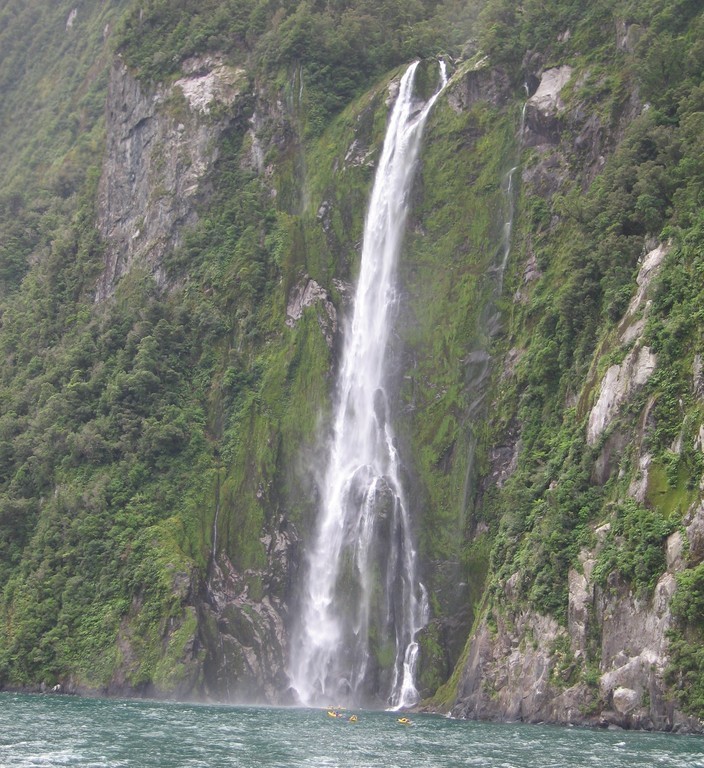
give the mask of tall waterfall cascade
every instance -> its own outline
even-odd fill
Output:
[[[326,468],[320,491],[320,504],[316,535],[307,555],[298,626],[293,630],[289,673],[292,687],[304,705],[379,704],[399,710],[419,700],[414,678],[418,654],[417,633],[428,620],[428,596],[420,580],[407,500],[402,481],[402,464],[390,418],[386,384],[387,348],[399,298],[396,286],[396,265],[402,244],[415,165],[427,116],[447,81],[444,63],[440,62],[440,81],[437,92],[425,103],[413,94],[417,61],[404,73],[390,118],[366,216],[359,276],[351,322],[346,326]]]

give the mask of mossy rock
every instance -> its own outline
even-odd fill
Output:
[[[433,620],[418,633],[418,641],[420,648],[420,654],[418,664],[418,687],[420,695],[424,698],[432,695],[448,678],[452,670],[450,666],[449,659],[444,649],[445,643],[442,626],[439,621]]]
[[[414,94],[426,101],[437,91],[440,85],[440,65],[437,59],[424,59],[420,61],[416,70],[414,82]]]

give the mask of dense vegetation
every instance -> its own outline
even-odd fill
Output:
[[[279,157],[277,210],[267,185],[244,165],[246,122],[235,120],[223,140],[206,210],[179,250],[168,255],[164,265],[172,283],[184,286],[165,295],[157,290],[150,275],[134,268],[108,303],[93,305],[94,283],[102,268],[103,248],[93,227],[100,158],[107,65],[114,50],[145,80],[171,79],[188,56],[213,50],[266,79],[287,83],[291,71],[304,73],[307,133],[320,133],[327,120],[382,72],[410,56],[414,37],[436,35],[428,50],[440,41],[438,26],[472,12],[451,3],[403,6],[402,28],[389,22],[401,10],[398,3],[315,8],[309,4],[225,3],[156,3],[124,9],[117,4],[94,16],[72,15],[72,6],[3,8],[4,39],[12,41],[2,71],[9,97],[3,107],[3,123],[18,151],[6,159],[5,251],[3,259],[6,295],[0,341],[3,351],[0,582],[3,586],[0,678],[20,685],[69,679],[94,688],[110,684],[118,670],[126,685],[175,688],[189,671],[180,662],[196,631],[193,601],[207,572],[216,506],[222,507],[220,539],[235,567],[246,573],[251,594],[261,594],[260,569],[266,560],[261,531],[279,524],[279,504],[305,527],[309,502],[286,489],[297,484],[297,452],[312,439],[326,394],[330,355],[313,316],[304,318],[294,333],[285,330],[281,279],[288,290],[304,269],[328,286],[340,262],[351,263],[371,175],[364,166],[349,173],[326,243],[314,210],[297,217],[299,159]],[[320,150],[311,144],[310,187],[330,195],[330,139]],[[36,38],[52,50],[44,70],[25,54],[21,43],[38,20],[44,34]],[[339,153],[352,141],[357,122],[351,114],[338,120],[332,152]],[[21,93],[45,88],[48,95],[45,112],[21,103]],[[53,121],[64,107],[69,121],[87,104],[72,132],[61,133]],[[366,109],[370,140],[379,141],[375,117],[383,103],[377,98]],[[33,117],[38,123],[37,142],[22,129]],[[54,152],[55,182],[41,153]],[[329,237],[336,237],[337,264],[330,258]],[[82,47],[74,51],[71,35],[81,35]],[[455,27],[445,41],[458,45]],[[377,30],[372,38],[359,25]]]
[[[521,448],[516,469],[502,490],[490,488],[481,500],[481,512],[497,530],[491,557],[491,589],[497,610],[516,609],[505,604],[502,587],[513,573],[519,574],[519,593],[527,605],[567,622],[567,569],[578,566],[579,549],[593,545],[595,525],[611,522],[593,577],[605,588],[609,574],[619,574],[639,595],[649,595],[665,568],[664,542],[697,499],[703,457],[695,442],[702,415],[701,400],[691,382],[696,358],[701,352],[702,336],[697,307],[701,297],[696,267],[703,249],[700,201],[704,181],[700,135],[703,64],[701,45],[704,18],[698,3],[636,3],[553,4],[552,13],[541,4],[524,3],[520,14],[511,3],[490,3],[485,10],[485,45],[518,74],[523,49],[539,50],[545,61],[579,62],[587,74],[567,97],[597,111],[606,126],[617,127],[632,92],[647,106],[628,127],[621,143],[593,183],[578,172],[584,167],[576,142],[571,151],[572,180],[549,199],[523,196],[519,240],[526,256],[533,256],[543,276],[526,300],[514,305],[510,328],[498,348],[519,350],[519,363],[498,390],[498,415],[487,444],[501,444],[501,430],[521,425]],[[619,343],[618,328],[632,295],[638,257],[648,248],[648,238],[671,240],[671,248],[648,320],[644,341],[658,356],[658,368],[646,387],[621,414],[616,425],[593,448],[586,443],[586,421],[607,365],[621,362],[630,348]],[[695,674],[696,641],[704,616],[684,597],[678,613],[684,629],[677,633],[672,675],[689,674],[689,684],[702,679]],[[639,444],[653,456],[644,506],[628,498]],[[617,19],[630,25],[631,41],[619,51],[613,42]],[[621,445],[606,472],[595,468],[599,455],[609,456],[613,445]],[[694,693],[681,696],[690,711],[701,712]],[[521,272],[515,272],[512,290],[524,291]],[[641,422],[647,406],[650,420],[645,431]],[[517,28],[524,47],[513,46]],[[625,434],[634,436],[638,445],[622,441]],[[695,578],[686,571],[680,584]]]
[[[107,81],[106,68],[112,52],[105,37],[127,5],[127,1],[104,4],[98,8],[81,10],[69,25],[73,4],[66,2],[54,3],[48,8],[45,3],[7,0],[0,5],[0,93],[0,128],[5,149],[0,156],[0,173],[4,181],[0,193],[0,293],[14,289],[27,269],[30,255],[47,252],[58,228],[64,227],[75,209],[75,198],[85,182],[88,168],[99,161],[102,151],[104,98]]]
[[[376,77],[404,61],[444,53],[458,53],[477,13],[478,3],[444,0],[324,2],[320,0],[297,2],[281,2],[269,0],[211,0],[205,3],[187,0],[177,3],[156,0],[145,7],[136,7],[125,17],[118,36],[118,49],[144,78],[162,80],[178,73],[185,58],[209,51],[225,52],[235,61],[251,64],[263,77],[275,78],[283,72],[298,70],[305,84],[308,128],[316,134],[323,130],[329,118],[362,92]]]
[[[704,14],[695,0],[408,1],[237,0],[113,2],[71,18],[73,3],[0,2],[0,131],[11,151],[0,156],[0,353],[0,680],[20,685],[69,679],[97,688],[112,682],[119,668],[127,686],[173,689],[190,673],[184,661],[198,627],[194,605],[208,573],[216,508],[221,514],[222,547],[256,598],[267,558],[261,535],[288,520],[305,536],[313,505],[299,455],[313,451],[335,360],[312,310],[293,329],[285,326],[286,297],[303,274],[313,277],[342,309],[344,281],[353,277],[365,202],[386,113],[384,86],[390,71],[416,56],[449,54],[461,70],[478,51],[506,73],[505,92],[495,105],[481,100],[464,111],[441,101],[429,123],[402,274],[409,301],[395,351],[399,380],[399,433],[414,473],[421,548],[436,619],[459,620],[449,641],[435,622],[424,637],[425,691],[446,680],[479,609],[505,613],[529,607],[567,622],[567,574],[582,548],[595,546],[594,527],[610,522],[593,575],[603,590],[618,580],[646,601],[665,566],[664,542],[698,497],[704,456],[695,443],[704,414],[701,395],[691,384],[695,359],[704,354],[701,322],[704,226],[701,203],[704,180]],[[96,306],[93,295],[105,248],[94,227],[108,61],[119,54],[145,86],[177,79],[187,58],[211,53],[243,68],[272,100],[296,90],[287,143],[268,145],[269,180],[247,165],[247,116],[232,117],[198,222],[164,264],[171,290],[158,291],[151,275],[135,267],[118,285],[113,299]],[[570,106],[598,116],[603,167],[561,126],[566,165],[563,182],[545,193],[508,186],[510,168],[538,169],[540,154],[520,146],[519,126],[524,83],[537,70],[568,61],[579,72],[563,93]],[[617,330],[632,295],[640,255],[656,239],[672,243],[649,314],[643,341],[658,355],[658,369],[596,446],[586,444],[586,424],[604,370],[627,355]],[[684,708],[702,715],[702,564],[693,563],[680,576],[670,675]],[[515,469],[501,486],[486,481],[495,445],[520,444]],[[647,494],[641,503],[628,495],[641,444],[652,456]],[[514,225],[506,276],[496,277],[509,217]],[[595,470],[599,455],[629,435],[605,469]],[[516,573],[518,603],[508,604],[504,585]],[[515,363],[485,373],[486,356]],[[527,285],[522,277],[530,259],[541,278]],[[348,162],[353,145],[365,161]]]

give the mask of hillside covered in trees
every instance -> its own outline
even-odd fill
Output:
[[[418,685],[427,706],[463,716],[695,729],[704,712],[704,321],[701,316],[704,258],[704,12],[696,0],[464,1],[113,0],[102,4],[0,0],[0,355],[0,685],[11,687],[238,701],[291,702],[286,663],[307,545],[312,537],[337,367],[358,266],[366,205],[398,79],[410,61],[420,59],[418,97],[432,93],[438,57],[447,62],[450,81],[431,113],[419,159],[400,271],[402,305],[389,358],[395,420],[431,618],[420,634]],[[389,653],[372,638],[378,674],[383,675]]]

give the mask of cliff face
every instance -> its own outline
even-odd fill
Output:
[[[569,449],[560,449],[558,440],[545,439],[543,446],[557,455],[531,460],[526,442],[536,440],[530,421],[529,388],[521,370],[537,341],[526,339],[521,324],[539,329],[544,321],[531,322],[529,305],[545,307],[545,292],[570,283],[570,276],[558,266],[560,230],[588,232],[589,195],[600,188],[631,138],[647,122],[649,108],[635,88],[622,94],[608,124],[600,107],[584,103],[581,89],[589,74],[567,64],[526,79],[535,89],[524,106],[520,141],[533,150],[522,170],[522,203],[535,211],[547,201],[553,218],[541,220],[537,236],[527,211],[514,280],[514,311],[527,319],[509,323],[509,347],[497,369],[493,408],[499,413],[508,407],[503,426],[487,447],[488,466],[476,507],[485,515],[504,497],[519,508],[527,491],[526,519],[516,509],[506,512],[493,553],[489,581],[489,603],[470,635],[448,704],[453,716],[700,731],[702,724],[678,693],[681,638],[698,636],[692,627],[693,613],[685,621],[678,600],[689,601],[682,589],[701,562],[699,545],[701,474],[697,383],[698,355],[689,347],[681,363],[679,415],[666,430],[664,380],[674,386],[673,362],[652,330],[668,320],[659,317],[675,245],[644,236],[632,242],[641,249],[630,280],[622,284],[621,313],[602,323],[581,366],[584,373],[556,390],[557,400],[541,392],[542,419],[550,401],[562,410],[552,429],[571,434]],[[557,384],[563,365],[546,350],[532,375]],[[625,258],[629,224],[619,220],[621,243],[611,240],[609,259]],[[553,349],[574,362],[579,353],[580,332],[572,333],[571,351]],[[549,331],[553,341],[569,336],[560,320]],[[518,380],[518,397],[512,411],[507,393]],[[584,285],[594,278],[582,264],[578,278]],[[662,458],[674,463],[665,481]],[[526,461],[532,465],[533,478],[521,471]],[[574,193],[575,184],[585,198],[584,207]],[[579,290],[583,301],[593,301],[587,290]],[[559,545],[539,541],[546,535]],[[583,251],[575,240],[568,248]]]
[[[188,59],[183,66],[183,76],[168,87],[141,85],[120,60],[113,65],[108,92],[106,151],[97,197],[97,224],[105,244],[104,265],[94,300],[109,303],[121,279],[133,270],[150,276],[158,290],[178,296],[189,276],[181,272],[170,278],[163,260],[182,247],[184,235],[193,231],[213,195],[213,182],[225,134],[237,136],[236,162],[242,175],[258,178],[267,197],[277,195],[263,157],[278,147],[295,151],[295,139],[281,103],[253,85],[246,71],[226,65],[217,57]],[[266,509],[264,527],[249,530],[247,542],[241,539],[241,499],[236,499],[228,473],[217,472],[215,508],[200,510],[204,526],[209,519],[212,545],[204,571],[192,571],[187,590],[178,589],[183,577],[177,574],[172,585],[184,613],[163,630],[162,642],[167,646],[178,633],[187,635],[180,659],[175,660],[184,670],[176,677],[148,683],[145,690],[153,694],[235,701],[279,702],[286,692],[286,620],[292,580],[298,566],[298,536],[283,513],[272,511],[262,476],[255,470],[247,480],[255,507]],[[118,669],[107,690],[131,691],[140,652],[134,649],[135,639],[129,631],[122,634],[126,660]],[[289,318],[292,327],[310,302],[304,296]],[[257,551],[250,559],[242,555],[243,547],[252,547]],[[234,187],[229,193],[235,198],[242,190]]]
[[[287,631],[286,622],[291,595],[291,582],[297,569],[297,541],[291,531],[276,530],[264,536],[262,543],[266,549],[267,562],[263,568],[251,569],[244,573],[238,570],[224,553],[213,559],[204,592],[198,598],[199,624],[196,645],[204,654],[201,683],[197,688],[184,691],[186,695],[206,696],[212,699],[249,703],[255,702],[270,703],[287,701]],[[258,591],[252,589],[252,582],[262,585]]]
[[[419,688],[435,708],[460,716],[699,730],[704,579],[704,397],[701,331],[701,86],[695,42],[701,12],[692,7],[676,34],[681,72],[671,71],[658,49],[661,26],[585,14],[515,60],[502,16],[484,40],[489,54],[453,62],[450,83],[430,116],[412,195],[399,287],[403,300],[388,356],[394,419],[432,618],[420,634]],[[338,357],[358,262],[363,216],[400,71],[390,71],[343,108],[318,103],[325,90],[304,61],[269,71],[232,47],[181,56],[178,74],[164,75],[162,58],[131,46],[128,25],[109,71],[102,165],[80,200],[67,197],[78,216],[33,251],[31,275],[16,298],[3,303],[0,345],[5,358],[0,415],[0,585],[0,681],[9,685],[59,684],[73,689],[238,701],[288,702],[288,635],[299,608],[303,556],[313,531]],[[437,67],[429,61],[420,68],[420,89],[427,87]],[[377,675],[387,674],[382,652],[372,663]],[[147,37],[150,29],[136,12],[130,18]]]
[[[603,586],[594,581],[594,568],[608,532],[608,524],[597,530],[597,549],[579,551],[579,568],[569,571],[569,602],[567,627],[559,626],[555,620],[532,611],[509,610],[494,623],[482,621],[473,635],[457,690],[457,699],[451,710],[456,717],[519,720],[529,722],[553,722],[642,729],[702,731],[701,720],[684,714],[676,705],[666,673],[670,660],[668,652],[670,633],[675,626],[670,603],[676,590],[676,574],[700,562],[699,533],[702,523],[699,507],[687,515],[685,533],[676,532],[666,540],[667,570],[659,577],[650,596],[639,596],[614,572]],[[516,583],[519,573],[503,587],[508,600],[518,602]],[[698,541],[683,559],[683,538]],[[591,665],[588,677],[583,671]]]
[[[241,111],[248,111],[250,83],[245,72],[212,59],[191,59],[184,64],[184,76],[171,86],[142,86],[119,59],[111,68],[107,97],[106,154],[98,193],[97,222],[99,230],[107,245],[104,270],[98,282],[96,300],[101,301],[113,294],[118,280],[135,264],[153,274],[157,286],[164,287],[168,281],[162,263],[165,254],[179,247],[184,232],[197,222],[196,206],[206,195],[205,185],[217,159],[219,138]],[[218,109],[227,116],[216,117]]]

